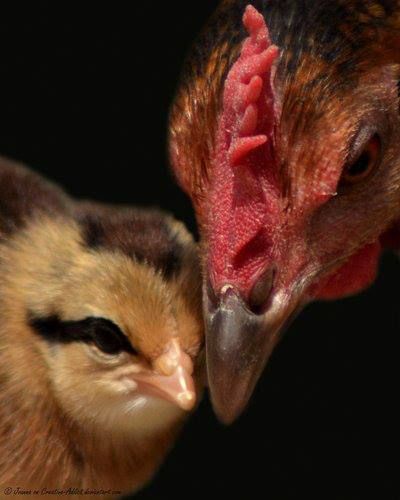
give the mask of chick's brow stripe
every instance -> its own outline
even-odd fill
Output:
[[[95,318],[91,317],[78,321],[62,321],[58,316],[51,316],[43,318],[37,318],[31,314],[29,317],[29,323],[36,333],[38,334],[48,342],[53,343],[66,343],[77,342],[92,343],[96,341],[96,329],[105,328],[110,332],[110,340],[113,340],[112,335],[119,340],[122,350],[132,353],[136,352],[127,338],[117,326],[109,320],[102,318]],[[107,338],[102,338],[98,340],[107,342]]]

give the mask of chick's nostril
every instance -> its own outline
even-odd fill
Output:
[[[264,272],[257,281],[253,287],[248,300],[248,304],[249,308],[253,313],[258,314],[262,313],[267,306],[274,284],[275,276],[275,269],[271,267]]]

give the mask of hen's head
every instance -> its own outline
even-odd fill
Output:
[[[380,237],[400,214],[400,126],[398,85],[400,70],[389,50],[384,51],[374,23],[365,23],[352,53],[350,42],[355,35],[346,24],[336,26],[336,39],[319,41],[317,28],[308,34],[309,42],[302,41],[301,59],[296,52],[296,33],[288,31],[286,38],[280,32],[276,38],[287,45],[280,49],[271,42],[264,17],[253,6],[247,6],[243,19],[248,35],[241,47],[240,55],[230,68],[224,81],[212,151],[204,182],[192,184],[193,177],[181,173],[183,162],[180,147],[172,148],[174,163],[179,178],[194,201],[202,231],[204,250],[205,279],[204,298],[207,327],[207,356],[211,394],[217,414],[226,422],[232,421],[245,406],[266,362],[284,327],[302,306],[314,299],[340,297],[357,292],[371,283],[375,277],[380,250]],[[373,20],[383,12],[377,11],[370,16]]]

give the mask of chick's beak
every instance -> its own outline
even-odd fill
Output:
[[[170,343],[166,352],[164,353],[154,361],[152,370],[143,370],[135,375],[135,381],[138,385],[138,389],[142,394],[146,394],[167,400],[175,404],[185,411],[192,410],[196,402],[196,395],[195,386],[193,378],[193,363],[191,359],[181,348],[178,339],[173,339]]]
[[[210,300],[209,293],[209,287],[205,286],[204,303],[206,323],[206,340],[208,381],[213,408],[219,420],[226,424],[232,423],[242,412],[246,406],[253,392],[257,382],[265,366],[285,327],[295,315],[295,309],[287,298],[277,295],[272,301],[268,310],[261,314],[256,314],[249,310],[239,293],[232,287],[226,285],[215,300]]]

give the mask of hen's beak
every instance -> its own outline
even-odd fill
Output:
[[[134,375],[135,381],[138,385],[138,389],[141,393],[146,394],[167,400],[175,404],[185,411],[192,410],[196,402],[196,394],[194,381],[192,376],[193,372],[193,364],[191,358],[181,349],[178,339],[173,339],[170,343],[168,350],[153,362],[153,369],[140,372]]]
[[[246,406],[252,394],[256,384],[281,334],[283,329],[294,316],[294,307],[283,297],[275,296],[266,312],[262,314],[256,314],[250,311],[233,287],[225,286],[215,303],[209,296],[209,288],[205,293],[206,342],[208,375],[208,380],[213,407],[219,419],[226,424],[232,423],[242,412]]]

